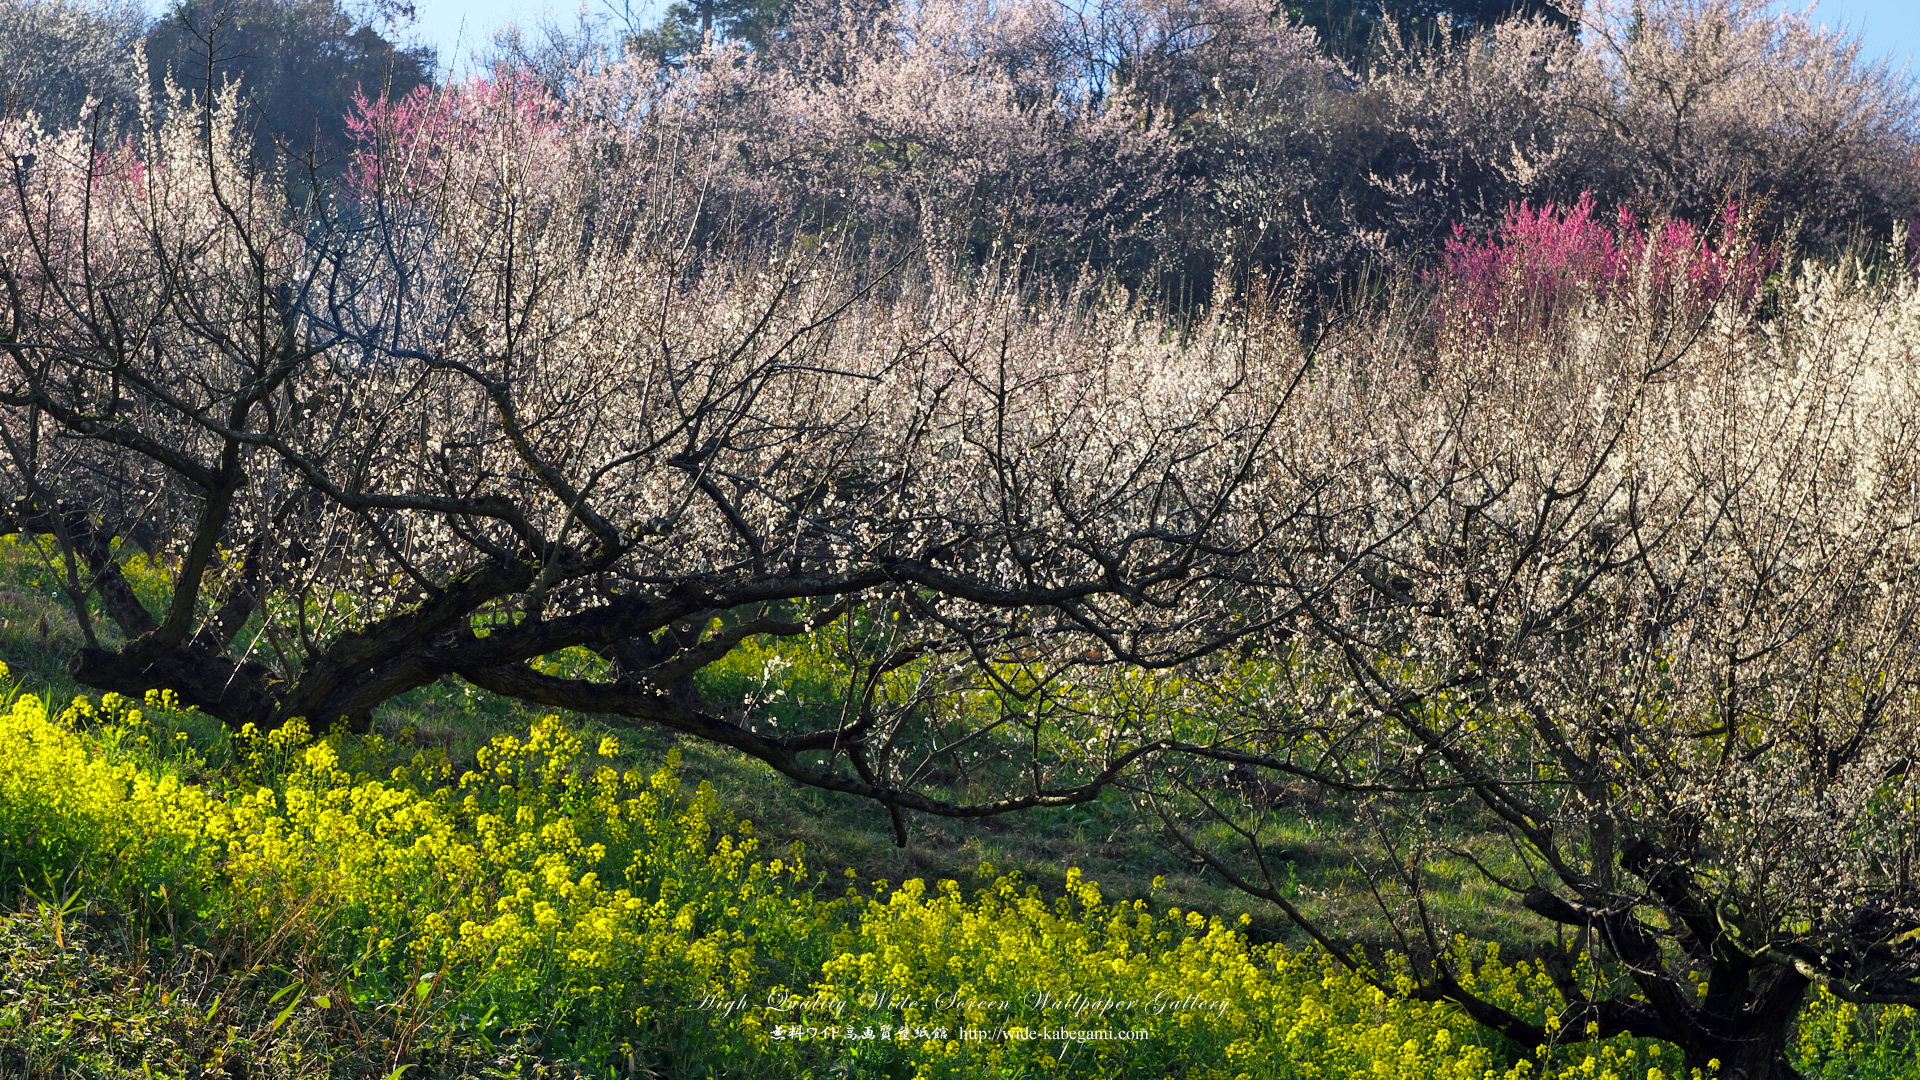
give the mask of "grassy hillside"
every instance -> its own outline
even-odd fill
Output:
[[[0,646],[23,660],[0,729],[0,1062],[0,1073],[45,1076],[1224,1076],[1673,1077],[1679,1058],[1658,1042],[1620,1039],[1527,1056],[1449,1007],[1397,1000],[1291,938],[1273,917],[1168,852],[1123,797],[981,825],[916,819],[901,850],[883,814],[830,793],[798,790],[724,750],[610,727],[592,717],[544,718],[454,683],[419,691],[380,716],[374,735],[316,737],[298,727],[243,739],[167,699],[77,698],[56,660],[77,643],[77,623],[58,607],[58,571],[12,540],[0,565]],[[1861,1011],[1823,997],[1801,1019],[1800,1066],[1822,1077],[1910,1076],[1911,1010]],[[1501,909],[1462,889],[1449,901],[1487,931],[1458,945],[1491,997],[1545,1015],[1545,970],[1500,945]],[[1339,809],[1292,789],[1263,793],[1296,823],[1292,855],[1303,894],[1342,874]],[[1391,989],[1396,961],[1383,953],[1375,977]]]

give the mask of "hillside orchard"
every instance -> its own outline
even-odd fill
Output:
[[[1511,20],[1481,35],[1382,45],[1364,71],[1322,52],[1311,31],[1225,1],[1074,16],[1048,6],[923,3],[871,13],[808,6],[759,46],[714,41],[672,67],[634,51],[545,76],[530,66],[353,105],[338,175],[262,165],[238,88],[144,96],[126,126],[13,111],[0,127],[0,472],[11,530],[47,537],[80,636],[72,678],[131,699],[161,690],[251,739],[291,724],[365,732],[387,702],[443,681],[730,747],[800,783],[862,798],[904,846],[916,815],[979,819],[1124,795],[1194,861],[1286,914],[1349,974],[1401,999],[1448,1003],[1522,1048],[1633,1036],[1677,1045],[1687,1069],[1786,1077],[1793,1020],[1814,997],[1865,1006],[1920,1004],[1916,663],[1920,637],[1920,304],[1904,224],[1920,206],[1905,85],[1798,17],[1763,17],[1726,2],[1587,8],[1580,38],[1560,19]],[[1444,864],[1509,897],[1555,1005],[1544,1014],[1488,987],[1431,896]],[[1314,213],[1335,192],[1280,184],[1302,126],[1371,101],[1396,129],[1348,220]],[[1276,843],[1272,783],[1307,784],[1354,822],[1353,875],[1302,890]],[[829,642],[839,683],[832,709],[781,709],[771,666],[764,693],[718,694],[702,672],[777,642]],[[134,549],[166,572],[157,602],[128,580]],[[1396,950],[1397,979],[1362,942]]]

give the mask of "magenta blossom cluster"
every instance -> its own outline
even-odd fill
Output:
[[[1584,193],[1572,206],[1511,204],[1492,234],[1475,238],[1458,224],[1443,248],[1441,267],[1434,277],[1440,294],[1437,310],[1442,327],[1453,330],[1527,337],[1543,332],[1586,299],[1602,300],[1624,289],[1644,298],[1653,312],[1697,316],[1724,300],[1749,310],[1777,260],[1777,251],[1754,243],[1738,203],[1729,202],[1708,229],[1677,218],[1664,218],[1644,228],[1629,209],[1620,211],[1610,226],[1598,217],[1591,193]]]
[[[562,103],[546,91],[528,69],[500,66],[489,76],[476,76],[459,85],[438,91],[423,86],[397,100],[356,95],[353,109],[344,122],[356,149],[347,176],[349,191],[358,198],[411,199],[421,185],[442,181],[441,166],[448,150],[474,141],[482,130],[508,128],[518,136],[513,142],[518,158],[549,156],[564,152],[566,113]]]

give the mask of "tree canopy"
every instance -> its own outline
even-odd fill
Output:
[[[205,96],[232,82],[240,85],[252,117],[251,134],[260,153],[309,154],[322,165],[342,165],[350,145],[344,126],[357,97],[399,97],[431,82],[435,60],[430,48],[400,48],[335,0],[187,0],[168,11],[147,35],[146,52],[157,95],[163,98],[165,81]]]

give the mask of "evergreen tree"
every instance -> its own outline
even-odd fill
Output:
[[[334,175],[343,165],[348,141],[344,124],[356,96],[398,98],[431,81],[436,59],[431,47],[404,47],[383,36],[372,23],[380,14],[358,17],[335,0],[182,0],[148,33],[147,46],[151,76],[157,88],[166,80],[201,95],[237,80],[250,109],[256,160],[263,164],[284,153],[309,164],[323,175]],[[387,9],[387,24],[400,24],[412,15],[406,7]]]
[[[1425,39],[1437,32],[1443,19],[1456,33],[1478,33],[1511,16],[1529,17],[1539,15],[1570,27],[1571,21],[1549,0],[1293,0],[1284,5],[1284,11],[1296,21],[1315,30],[1331,54],[1354,62],[1365,55],[1379,27],[1390,22],[1417,39]]]
[[[668,8],[656,27],[633,34],[627,44],[635,54],[655,56],[664,64],[677,65],[681,57],[698,50],[711,34],[716,41],[740,41],[756,49],[764,48],[770,35],[785,21],[788,11],[787,0],[679,0]]]

